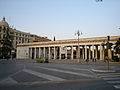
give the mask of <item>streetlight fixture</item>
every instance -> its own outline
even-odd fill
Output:
[[[104,0],[96,0],[96,2],[102,2]]]
[[[75,34],[77,37],[78,35],[78,63],[80,63],[80,55],[79,42],[79,38],[82,34],[83,33],[78,30]]]

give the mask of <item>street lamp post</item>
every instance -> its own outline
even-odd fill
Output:
[[[108,57],[108,71],[109,69],[109,63],[111,58],[110,54],[111,55],[110,51],[111,53],[110,49],[111,51],[111,46],[112,46],[110,42],[109,43],[110,39],[110,36],[107,36],[107,45]]]
[[[82,36],[82,32],[80,32],[79,30],[74,34],[78,36],[78,63],[80,63],[80,53],[79,42],[79,38],[81,34]]]

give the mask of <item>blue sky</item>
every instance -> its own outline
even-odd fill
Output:
[[[1,21],[4,15],[5,16],[8,23],[15,28],[22,31],[27,32],[28,32],[39,35],[40,36],[46,36],[51,39],[53,40],[54,35],[55,36],[57,40],[66,39],[73,39],[77,38],[74,33],[79,29],[84,34],[80,37],[82,38],[91,37],[100,37],[109,35],[112,36],[120,35],[120,29],[118,29],[120,26],[120,0],[103,0],[103,2],[97,2],[94,0],[0,0],[0,17]]]

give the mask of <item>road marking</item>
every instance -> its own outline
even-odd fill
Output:
[[[82,76],[93,78],[95,78],[95,76],[86,74],[73,72],[71,71],[62,70],[50,68],[40,67],[38,68],[41,68],[53,71],[65,73],[77,75]]]
[[[23,85],[30,86],[30,85],[43,84],[56,84],[69,83],[77,83],[78,81],[78,83],[82,82],[86,82],[95,81],[102,80],[100,79],[88,79],[84,80],[72,80],[58,81],[51,81],[37,82],[27,82],[14,84],[0,84],[0,86],[10,86]]]
[[[72,67],[73,68],[68,67],[64,68],[65,67],[59,67],[62,69],[66,69],[77,70],[90,71],[88,69],[84,69]]]
[[[120,78],[102,78],[105,80],[116,80],[120,79]]]
[[[107,75],[103,76],[99,76],[102,78],[109,77],[120,77],[120,75]]]
[[[107,83],[113,84],[117,84],[120,83],[120,81],[107,81]]]
[[[11,77],[23,71],[21,70],[20,70],[8,76]]]
[[[14,84],[18,83],[18,82],[10,77],[7,78],[0,81],[0,84]]]
[[[120,85],[113,85],[116,89],[120,89]]]
[[[64,79],[54,76],[46,74],[45,74],[38,72],[27,69],[24,69],[22,70],[26,72],[34,75],[40,77],[47,79],[51,81],[63,81],[67,79]]]
[[[105,73],[107,74],[100,73],[102,74],[96,74],[100,76],[101,76],[105,75],[103,76],[112,75],[120,75],[120,73]]]
[[[107,83],[112,84],[112,86],[116,88],[116,89],[120,89],[120,85],[116,85],[116,84],[120,84],[120,73],[110,73],[106,74],[99,74],[97,75],[107,81]],[[118,80],[119,80],[119,81],[118,82]]]

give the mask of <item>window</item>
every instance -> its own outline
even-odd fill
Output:
[[[3,29],[6,30],[5,26]]]
[[[4,33],[3,37],[4,39],[6,35]]]

